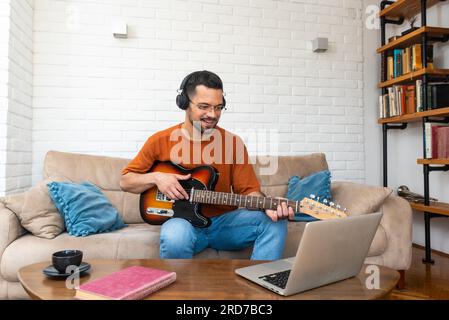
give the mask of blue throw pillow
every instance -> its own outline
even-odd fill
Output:
[[[87,236],[91,234],[113,231],[127,226],[123,221],[117,210],[104,195],[99,188],[89,182],[84,182],[80,184],[65,182],[53,182],[46,185],[49,187],[49,193],[57,209],[64,219],[67,230],[70,235],[77,236]]]
[[[320,197],[320,201],[326,199],[330,201],[332,197],[330,189],[331,189],[331,174],[329,170],[324,170],[319,172],[312,174],[302,179],[297,176],[293,176],[289,179],[288,184],[288,192],[286,197],[291,200],[300,201],[305,197],[310,198],[310,195],[313,194],[317,197]],[[319,219],[317,219],[309,215],[302,213],[296,212],[294,221],[303,221],[307,222],[311,221],[315,221]]]

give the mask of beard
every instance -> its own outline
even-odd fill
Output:
[[[215,128],[218,122],[218,119],[214,118],[204,117],[200,118],[200,120],[193,120],[190,114],[189,116],[189,120],[193,127],[202,134],[207,133]]]

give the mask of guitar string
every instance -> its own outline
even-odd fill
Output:
[[[249,202],[250,207],[253,205],[253,200],[256,199],[255,204],[256,205],[263,202],[263,208],[270,207],[265,204],[266,199],[277,199],[279,198],[273,197],[266,197],[258,196],[244,195],[229,193],[210,190],[190,188],[184,190],[189,193],[192,189],[198,192],[194,194],[194,197],[199,198],[209,197],[210,203],[213,204],[215,199],[220,200],[220,195],[222,200],[217,202],[228,202],[228,200],[223,201],[224,195],[228,195],[229,202],[233,202],[237,204],[245,203]],[[300,203],[300,201],[290,200],[279,199],[282,203],[282,201],[287,202],[288,206],[293,207]],[[252,199],[247,201],[242,201],[241,197],[252,197]],[[216,194],[216,198],[210,199],[210,194]],[[275,206],[277,206],[276,202],[272,203]],[[240,196],[240,199],[236,199],[237,196]]]
[[[192,189],[198,192],[194,194],[194,199],[203,201],[206,200],[205,204],[217,204],[219,203],[231,205],[240,205],[243,203],[249,204],[249,207],[266,208],[271,206],[272,209],[277,207],[278,204],[276,202],[272,202],[267,207],[266,202],[267,199],[277,199],[282,202],[283,198],[279,199],[274,197],[266,197],[235,194],[210,190],[192,188],[185,189],[183,190],[190,192]],[[300,204],[300,201],[285,199],[288,206],[293,208],[299,205],[299,207],[305,207]],[[320,203],[316,201],[315,202],[320,206],[328,207],[332,209],[333,212],[339,210]],[[247,201],[241,201],[243,196],[244,198],[251,197],[251,199]],[[212,193],[217,196],[211,198]],[[253,200],[256,199],[254,207],[253,205]],[[228,201],[224,195],[227,195]],[[237,196],[240,196],[240,199],[237,199]],[[258,203],[262,204],[259,207]],[[203,198],[206,197],[206,199]]]

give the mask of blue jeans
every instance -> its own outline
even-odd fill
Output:
[[[238,209],[215,217],[211,218],[212,222],[210,226],[206,228],[197,228],[191,225],[187,220],[180,218],[174,218],[170,219],[163,224],[161,228],[160,239],[160,257],[170,259],[183,258],[187,259],[209,247],[218,250],[240,250],[248,247],[253,246],[253,251],[251,257],[252,260],[273,260],[281,258],[283,251],[287,234],[287,220],[282,220],[274,223],[264,212],[244,209]]]

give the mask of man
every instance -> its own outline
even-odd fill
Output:
[[[156,160],[173,162],[190,169],[202,164],[212,165],[220,174],[215,187],[215,191],[247,195],[264,196],[260,190],[260,186],[252,166],[249,162],[246,148],[240,138],[217,126],[226,102],[224,98],[222,80],[215,74],[208,71],[198,71],[190,74],[183,80],[176,100],[178,107],[185,111],[185,118],[184,122],[154,134],[148,139],[136,157],[123,169],[120,184],[122,190],[135,193],[141,193],[156,185],[159,191],[174,200],[187,200],[189,196],[178,180],[190,179],[190,175],[181,175],[148,171]],[[211,226],[204,228],[196,228],[183,218],[171,218],[162,224],[160,236],[160,258],[191,258],[196,254],[209,247],[219,250],[239,250],[253,245],[252,260],[272,260],[281,258],[287,234],[287,217],[294,218],[294,211],[283,202],[274,210],[259,211],[220,205],[202,205],[202,214],[211,218]],[[218,142],[218,148],[210,148],[212,143],[216,147]]]

